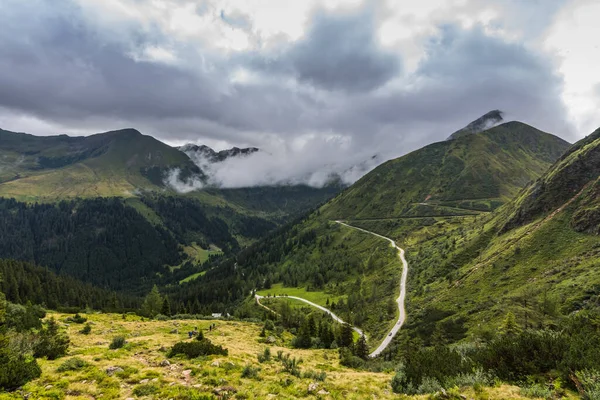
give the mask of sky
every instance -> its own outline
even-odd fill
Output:
[[[289,181],[321,185],[329,172],[338,172],[349,184],[382,160],[393,158],[444,138],[490,110],[501,109],[507,120],[519,120],[573,142],[600,127],[600,24],[600,2],[593,0],[318,0],[1,0],[0,13],[0,128],[40,135],[65,134],[86,135],[130,126],[174,146],[186,143],[206,144],[218,150],[233,146],[255,146],[263,150],[245,160],[225,163],[218,172],[221,184],[229,187]]]

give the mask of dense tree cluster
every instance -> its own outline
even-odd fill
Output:
[[[392,384],[394,391],[407,394],[425,393],[455,386],[478,384],[485,385],[492,384],[495,377],[505,382],[520,384],[524,382],[538,382],[547,387],[547,381],[559,381],[591,398],[585,388],[600,388],[600,316],[597,310],[590,311],[584,310],[577,314],[569,317],[553,328],[533,329],[525,329],[517,323],[513,315],[509,313],[498,330],[493,336],[457,346],[444,345],[440,340],[432,346],[423,346],[419,340],[405,338],[397,349],[397,355],[401,362]]]
[[[0,255],[5,258],[12,258],[31,262],[52,268],[56,272],[104,287],[135,290],[145,278],[151,278],[158,273],[165,272],[165,265],[175,265],[182,261],[176,240],[165,229],[151,224],[133,208],[127,206],[119,199],[98,198],[90,200],[64,201],[57,204],[39,204],[29,205],[10,199],[0,199],[0,224],[3,228],[0,232]]]
[[[26,262],[0,259],[0,291],[6,294],[8,301],[19,304],[25,304],[29,302],[43,305],[51,309],[62,310],[92,308],[97,310],[114,311],[119,311],[137,309],[140,304],[139,298],[105,290],[77,280],[68,276],[59,276],[48,269],[31,264]]]
[[[0,390],[12,390],[41,375],[41,370],[36,360],[39,357],[45,357],[49,359],[53,359],[64,356],[69,346],[69,340],[65,333],[61,330],[55,320],[51,319],[42,324],[40,318],[45,317],[45,311],[40,307],[29,304],[25,306],[15,305],[6,301],[4,294],[0,291]]]
[[[208,248],[208,244],[213,243],[228,253],[239,250],[239,245],[237,241],[233,236],[228,224],[222,219],[217,216],[207,214],[207,207],[196,200],[182,197],[165,196],[142,197],[143,202],[157,213],[167,228],[173,235],[176,240],[180,243],[190,244],[194,242],[201,244],[204,248]]]

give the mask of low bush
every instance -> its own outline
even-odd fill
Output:
[[[584,370],[582,371],[578,371],[573,378],[577,380],[580,386],[579,390],[583,390],[582,394],[585,399],[592,400],[600,399],[600,372],[593,370]]]
[[[88,335],[91,331],[91,326],[88,322],[79,332],[83,334]]]
[[[78,370],[85,368],[88,364],[87,362],[82,359],[77,357],[74,357],[69,359],[64,362],[57,368],[57,372],[75,371]]]
[[[87,318],[83,317],[78,313],[73,316],[66,319],[68,323],[69,322],[74,323],[81,324],[85,323],[87,320]]]
[[[258,373],[260,370],[259,368],[251,366],[252,365],[246,365],[243,369],[241,375],[242,378],[257,379],[258,379]]]
[[[150,396],[155,394],[159,391],[159,387],[157,385],[151,384],[143,384],[141,385],[137,385],[133,390],[133,394],[138,397]]]
[[[113,338],[109,346],[109,349],[117,349],[121,348],[126,344],[126,340],[125,337],[121,336],[118,336]]]
[[[323,382],[326,378],[327,376],[326,372],[323,371],[319,372],[312,370],[311,370],[304,372],[301,376],[306,379],[310,379]]]
[[[38,378],[41,374],[41,370],[37,362],[33,357],[11,351],[11,349],[8,345],[7,340],[4,336],[0,334],[0,389],[5,390],[12,390],[21,386],[32,379]]]
[[[366,362],[362,359],[354,355],[351,350],[345,347],[341,347],[339,350],[340,364],[347,367],[358,369],[363,367]]]
[[[201,340],[196,340],[189,342],[179,342],[174,345],[168,353],[168,357],[173,357],[180,354],[184,355],[188,358],[195,358],[200,356],[215,355],[221,355],[228,356],[228,350],[219,345],[214,345],[207,339],[203,339]]]
[[[538,398],[547,399],[552,398],[553,392],[548,386],[539,384],[535,384],[521,387],[520,392],[521,395],[526,397],[533,398]]]
[[[268,362],[271,360],[271,354],[270,347],[269,349],[268,347],[264,349],[263,353],[259,353],[257,357],[259,362],[261,363]]]

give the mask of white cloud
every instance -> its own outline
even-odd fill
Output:
[[[600,82],[600,25],[597,20],[600,15],[600,3],[594,0],[577,0],[569,3],[557,16],[553,24],[549,29],[545,44],[548,49],[557,53],[558,69],[564,76],[565,83],[563,98],[568,107],[570,114],[578,129],[579,134],[586,134],[600,127],[600,99],[594,89]]]

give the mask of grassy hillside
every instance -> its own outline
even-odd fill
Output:
[[[517,122],[500,125],[487,131],[432,145],[381,165],[311,215],[279,232],[208,272],[174,294],[178,301],[191,302],[219,281],[223,283],[209,295],[201,295],[200,301],[215,305],[228,303],[245,297],[254,289],[263,289],[261,293],[268,293],[272,284],[279,283],[278,290],[291,292],[296,288],[318,293],[317,297],[347,296],[347,304],[336,312],[344,319],[365,329],[371,339],[371,347],[382,339],[397,316],[394,300],[398,295],[401,265],[392,248],[382,239],[338,225],[332,221],[339,218],[347,220],[353,225],[387,235],[411,251],[422,242],[427,246],[448,233],[463,231],[465,225],[478,221],[481,210],[492,210],[501,205],[530,181],[540,176],[551,163],[558,158],[567,145],[563,140]],[[423,281],[435,279],[439,271],[429,272]],[[461,241],[465,243],[478,235],[470,234]],[[463,243],[455,240],[453,249],[458,249]],[[444,277],[452,268],[444,267]],[[410,275],[409,287],[415,282]]]
[[[173,168],[179,168],[184,176],[194,174],[201,177],[202,173],[185,154],[149,136],[143,135],[132,128],[84,137],[70,137],[65,135],[46,137],[39,137],[22,133],[0,131],[0,195],[28,200],[49,200],[79,197],[114,196],[133,196],[138,190],[162,188],[162,174]]]
[[[460,137],[456,139],[432,144],[397,159],[391,160],[376,168],[338,196],[323,209],[323,214],[332,219],[343,218],[347,219],[386,218],[405,216],[453,215],[469,212],[464,210],[490,211],[510,199],[527,183],[539,177],[568,147],[568,143],[559,138],[518,122],[509,122],[480,133]]]
[[[524,328],[537,328],[552,325],[566,316],[584,309],[595,309],[599,306],[600,277],[598,273],[600,246],[599,228],[600,186],[600,145],[599,130],[591,135],[571,147],[547,172],[525,189],[514,200],[490,215],[478,217],[473,222],[450,229],[439,227],[439,235],[421,236],[411,235],[412,244],[409,248],[408,259],[412,267],[409,283],[413,321],[408,328],[417,332],[424,321],[429,320],[432,326],[440,326],[446,321],[459,321],[464,327],[464,337],[483,335],[496,329],[509,311],[517,317],[517,323]],[[433,310],[437,310],[437,320],[432,320]]]
[[[65,328],[72,343],[68,355],[53,361],[41,359],[42,376],[28,383],[14,393],[0,393],[0,399],[22,398],[25,394],[30,398],[93,398],[113,399],[136,398],[210,399],[226,398],[249,399],[282,398],[290,399],[305,398],[357,399],[374,398],[386,399],[399,398],[391,390],[392,371],[380,372],[359,371],[340,365],[337,350],[302,350],[289,348],[290,336],[287,332],[275,337],[275,342],[267,345],[259,335],[262,325],[246,322],[197,320],[171,321],[142,321],[139,317],[110,314],[87,314],[92,330],[86,335],[79,332],[83,325],[71,323]],[[230,353],[226,356],[206,356],[192,359],[167,357],[167,352],[176,341],[187,341],[187,332],[196,327],[204,331],[205,336],[215,344],[223,345]],[[472,398],[501,399],[525,399],[517,386],[503,386],[457,389],[456,392]],[[278,352],[302,361],[298,367],[299,373],[288,373],[277,357]],[[122,348],[110,351],[109,343],[115,336],[123,336],[128,343]],[[269,361],[259,363],[256,356],[269,347],[272,355]],[[53,314],[49,316],[62,321],[69,315]],[[426,396],[411,396],[406,398],[425,400]],[[216,324],[216,329],[209,330],[210,324]],[[72,360],[83,360],[79,364]]]

